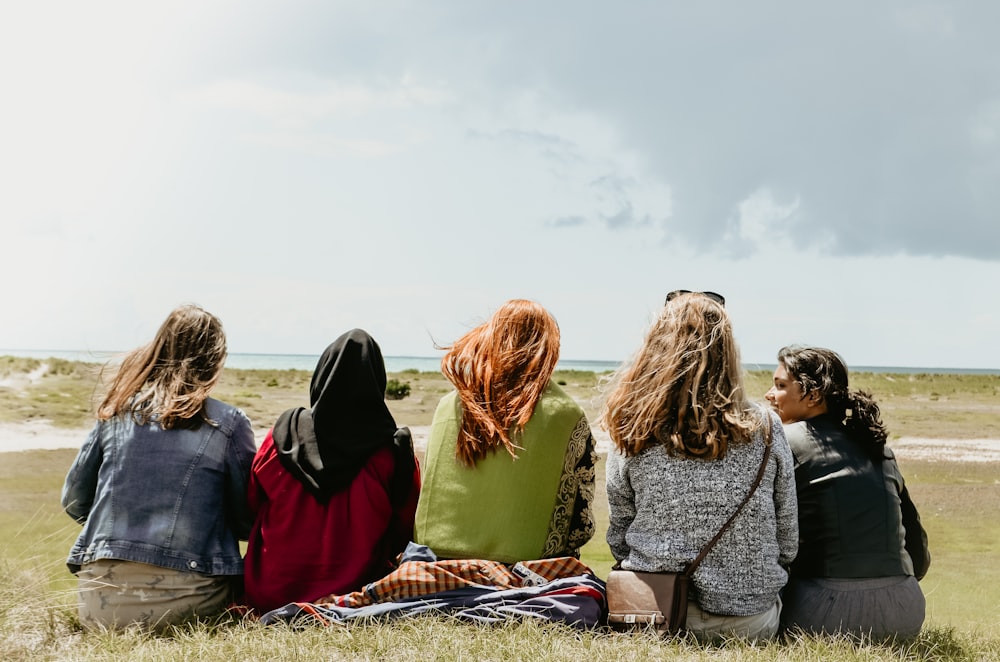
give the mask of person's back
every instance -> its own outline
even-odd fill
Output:
[[[97,412],[98,420],[67,474],[61,500],[66,513],[85,525],[66,562],[79,579],[79,618],[84,627],[114,627],[136,624],[161,629],[196,616],[214,616],[229,605],[243,568],[238,539],[246,537],[251,519],[246,502],[246,487],[255,447],[250,422],[241,411],[207,396],[220,377],[226,354],[226,343],[220,320],[197,306],[180,306],[167,317],[152,342],[128,353],[119,365]]]
[[[663,310],[651,326],[634,360],[617,371],[600,418],[615,446],[606,463],[609,511],[608,544],[620,569],[643,572],[679,572],[685,570],[735,513],[735,518],[694,571],[684,627],[702,640],[735,635],[755,639],[773,637],[779,628],[780,592],[788,577],[784,567],[795,558],[798,532],[791,453],[775,417],[745,400],[738,352],[722,296],[716,293],[672,291]],[[760,470],[760,485],[750,494]],[[746,506],[738,510],[748,494]]]
[[[591,432],[583,411],[558,385],[550,382],[518,442],[518,455],[516,459],[503,452],[494,452],[479,460],[472,469],[463,465],[454,457],[462,411],[456,392],[443,397],[436,412],[424,460],[423,487],[415,521],[415,541],[428,546],[441,558],[478,558],[506,562],[579,554],[579,548],[585,541],[571,524],[578,492],[586,487],[587,475],[567,474],[566,468],[573,470],[586,459]]]
[[[902,479],[890,450],[883,461],[877,463],[827,415],[785,426],[785,431],[795,459],[800,526],[800,552],[791,570],[794,575],[809,577],[872,577],[914,574],[913,564],[906,551],[901,506]]]
[[[82,453],[68,474],[62,502],[67,513],[85,525],[69,556],[69,563],[73,569],[103,558],[125,559],[174,569],[217,575],[241,575],[243,565],[238,540],[246,538],[252,521],[246,508],[244,491],[253,449],[249,422],[240,410],[210,398],[203,403],[206,415],[213,421],[196,427],[164,429],[154,422],[141,424],[126,415],[99,422],[88,440],[86,453]],[[94,462],[104,465],[106,480],[99,481]],[[234,435],[238,437],[242,456],[233,453]]]
[[[310,385],[310,408],[299,407],[288,410],[279,417],[254,458],[249,493],[250,508],[256,514],[245,561],[245,601],[259,614],[294,602],[309,602],[331,594],[350,593],[390,572],[394,559],[412,536],[413,515],[421,481],[408,428],[398,428],[383,399],[387,381],[381,351],[374,339],[361,329],[355,329],[339,336],[321,355]]]
[[[281,464],[274,449],[273,440],[269,434],[254,461],[250,489],[250,508],[259,515],[252,531],[245,561],[245,601],[260,614],[293,602],[314,600],[332,594],[348,593],[387,574],[404,538],[408,538],[406,523],[412,521],[417,486],[399,513],[389,496],[397,462],[389,447],[376,451],[349,486],[324,502],[317,501]]]
[[[580,547],[594,534],[594,524],[590,506],[593,498],[595,452],[591,430],[582,409],[550,379],[559,355],[559,328],[550,314],[538,303],[513,299],[499,308],[490,320],[459,338],[442,359],[442,371],[457,389],[443,398],[436,409],[425,457],[424,483],[417,509],[414,541],[430,547],[439,558],[474,558],[510,562],[560,556],[578,556]]]
[[[607,461],[609,505],[613,513],[608,532],[608,544],[622,568],[647,572],[680,572],[693,560],[733,512],[750,486],[760,465],[767,433],[761,428],[750,442],[730,446],[723,459],[697,460],[667,453],[663,446],[650,446],[632,458],[613,451]],[[776,420],[766,423],[774,428],[772,455],[762,483],[736,521],[699,566],[692,579],[700,609],[715,614],[748,616],[768,610],[787,581],[785,567],[795,555],[794,499],[791,455]]]

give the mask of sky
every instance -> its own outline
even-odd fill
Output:
[[[830,346],[852,365],[1000,369],[1000,4],[989,0],[944,2],[656,1],[482,2],[477,0],[80,2],[39,0],[0,7],[0,349],[125,350],[148,341],[168,312],[179,303],[197,302],[223,319],[232,352],[317,354],[343,330],[368,329],[387,355],[433,356],[512,297],[540,301],[560,322],[564,360],[621,360],[632,356],[670,289],[711,290],[724,294],[745,363],[774,363],[778,348],[793,343]]]

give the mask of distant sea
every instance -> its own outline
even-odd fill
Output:
[[[287,354],[230,353],[227,359],[226,367],[238,369],[249,369],[302,370],[311,372],[315,367],[320,355]],[[11,356],[43,359],[51,357],[84,362],[103,363],[121,354],[117,352],[99,351],[27,350],[0,349],[0,356]],[[942,368],[889,366],[850,366],[851,372],[864,372],[906,374],[1000,374],[1000,368],[992,369]],[[440,357],[385,356],[386,371],[392,373],[408,370],[417,370],[421,372],[438,372],[440,368]],[[575,360],[566,359],[559,362],[557,370],[575,370],[599,373],[616,370],[621,361]],[[749,370],[760,370],[773,371],[777,365],[762,363],[748,363],[743,366]]]

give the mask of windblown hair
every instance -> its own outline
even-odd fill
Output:
[[[197,427],[203,422],[213,423],[203,415],[203,404],[220,377],[227,353],[225,334],[220,320],[196,305],[184,305],[173,310],[162,324],[152,342],[127,353],[111,378],[108,390],[97,410],[97,417],[103,421],[119,415],[131,415],[138,424],[145,424],[154,418],[162,428]]]
[[[442,359],[442,372],[456,388],[463,410],[456,448],[456,458],[466,466],[473,466],[490,452],[502,446],[512,457],[517,457],[518,441],[551,377],[559,358],[560,332],[555,319],[540,305],[532,301],[516,299],[503,304],[487,322],[469,331],[450,347]]]
[[[722,306],[708,297],[693,293],[676,298],[664,307],[648,331],[644,343],[632,361],[621,368],[612,376],[607,397],[598,422],[608,431],[618,451],[633,457],[652,445],[663,445],[669,454],[702,459],[724,458],[730,445],[748,442],[756,429],[768,423],[745,398],[742,369],[728,314]]]
[[[850,437],[870,446],[869,453],[874,460],[879,461],[884,458],[884,447],[889,435],[881,419],[880,409],[870,392],[849,389],[848,367],[842,357],[834,351],[819,347],[787,346],[778,351],[778,360],[785,368],[793,380],[800,385],[804,397],[815,391],[825,400],[828,414],[843,425]]]

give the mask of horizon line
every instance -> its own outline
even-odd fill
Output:
[[[1000,368],[945,366],[919,366],[858,364],[847,368],[852,372],[871,372],[890,373],[894,370],[901,370],[907,373],[942,371],[946,373],[966,372],[993,373],[1000,373]],[[37,356],[48,352],[69,353],[87,355],[105,355],[105,359],[118,354],[124,354],[127,350],[84,350],[46,349],[26,349],[0,348],[0,356],[4,356],[6,352],[15,352],[29,358],[51,358],[47,356]],[[321,354],[300,353],[230,352],[228,356],[280,356],[310,358],[318,358]],[[559,362],[606,364],[623,364],[627,359],[574,359],[560,357]],[[440,357],[402,354],[398,355],[384,355],[385,358],[400,359],[435,360]],[[743,360],[741,366],[758,366],[758,369],[773,369],[778,363]]]

